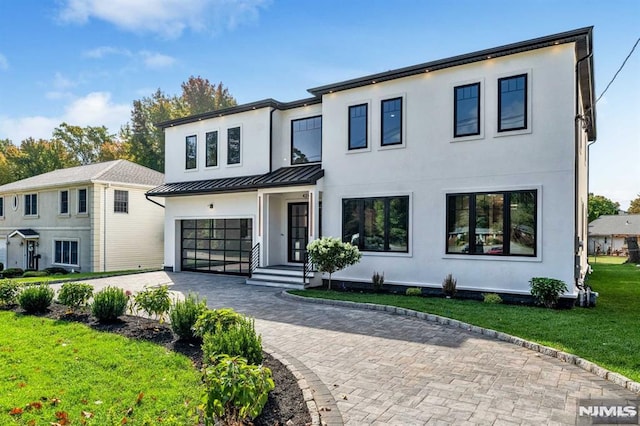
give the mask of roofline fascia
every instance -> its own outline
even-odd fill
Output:
[[[59,188],[65,188],[92,184],[92,180],[84,180],[82,181],[77,181],[65,183],[55,183],[44,185],[31,186],[20,189],[14,189],[6,190],[0,189],[0,195],[5,194],[23,193],[28,192],[44,190],[49,190]]]
[[[115,181],[95,180],[91,180],[89,183],[102,185],[119,186],[137,188],[143,189],[148,188],[154,188],[160,185],[146,184],[141,184],[121,182]]]

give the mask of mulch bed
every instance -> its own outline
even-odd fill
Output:
[[[161,324],[155,320],[134,316],[125,315],[116,322],[107,324],[100,323],[88,313],[66,314],[66,306],[54,303],[47,312],[38,315],[56,320],[63,320],[83,323],[96,330],[115,333],[129,338],[148,341],[165,347],[170,350],[180,353],[190,358],[196,368],[200,369],[202,365],[202,352],[199,344],[184,342],[177,340],[168,324]],[[265,352],[263,361],[263,365],[271,369],[276,388],[269,394],[267,402],[261,415],[253,421],[254,426],[299,426],[311,424],[311,418],[296,379],[286,367],[272,356]],[[22,313],[20,307],[13,307],[15,312]]]

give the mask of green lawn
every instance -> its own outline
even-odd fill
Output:
[[[134,274],[144,272],[155,271],[158,269],[145,269],[143,270],[125,270],[121,271],[99,272],[69,273],[65,275],[59,274],[40,277],[16,278],[12,278],[12,280],[21,283],[48,282],[76,281],[90,279]]]
[[[131,340],[114,334],[97,332],[84,325],[18,314],[8,311],[0,311],[0,424],[37,425],[61,424],[118,425],[128,423],[139,425],[176,425],[193,424],[202,391],[199,372],[194,368],[188,358],[151,343]],[[61,422],[66,415],[70,423]]]
[[[476,301],[396,295],[384,295],[315,290],[291,291],[302,296],[391,305],[439,315],[503,332],[575,354],[628,377],[635,381],[640,381],[640,332],[638,310],[640,295],[640,266],[608,264],[603,263],[593,264],[594,271],[589,278],[590,286],[600,294],[596,308],[576,308],[569,310],[552,310],[540,308],[510,305],[492,305]]]

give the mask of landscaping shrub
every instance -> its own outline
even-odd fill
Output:
[[[240,320],[226,328],[218,328],[215,333],[207,332],[203,337],[203,343],[202,347],[204,364],[209,364],[217,355],[226,354],[232,356],[240,356],[248,360],[250,364],[260,364],[262,361],[262,346],[261,337],[256,334],[253,320],[242,316]]]
[[[12,280],[0,280],[0,306],[6,306],[15,304],[17,300],[18,292],[19,294],[20,285]]]
[[[125,313],[128,302],[128,298],[123,290],[119,288],[109,286],[98,292],[94,295],[94,299],[91,308],[92,314],[101,322],[110,322],[116,320]]]
[[[561,294],[569,290],[563,281],[557,279],[542,277],[535,277],[530,280],[531,293],[538,302],[548,308],[551,308],[556,306]]]
[[[237,324],[243,317],[232,309],[230,308],[223,308],[214,310],[207,309],[199,316],[194,325],[194,336],[202,337],[208,333],[214,333],[228,328],[232,325]]]
[[[374,291],[378,292],[378,291],[382,290],[382,289],[384,282],[384,273],[380,274],[378,272],[374,272],[372,276],[372,286],[373,284]]]
[[[69,271],[66,269],[62,267],[49,267],[44,269],[44,271],[48,272],[51,275],[64,275],[69,274]]]
[[[23,275],[22,276],[23,278],[36,277],[42,277],[49,276],[49,273],[46,271],[39,271],[31,270],[29,271],[25,271]]]
[[[15,278],[22,277],[24,273],[24,270],[20,268],[6,268],[2,273],[5,278]]]
[[[408,296],[421,296],[422,294],[422,289],[417,287],[415,288],[407,288],[405,294]]]
[[[51,305],[55,292],[48,284],[40,283],[22,289],[18,296],[18,300],[20,307],[28,313],[44,312]]]
[[[230,357],[226,355],[221,355],[215,358],[215,362],[204,370],[205,393],[205,424],[210,425],[216,424],[231,425],[238,425],[245,424],[259,415],[262,411],[267,400],[269,392],[275,388],[270,369],[261,366],[249,365],[245,359],[238,357]]]
[[[457,280],[453,278],[452,274],[448,274],[445,278],[442,284],[443,293],[448,297],[454,297],[457,291],[456,286],[457,288]]]
[[[68,307],[71,312],[81,307],[85,306],[88,301],[93,295],[93,286],[83,283],[64,283],[62,286],[58,294],[58,302]]]
[[[134,296],[133,309],[134,311],[142,310],[150,316],[152,315],[162,323],[171,306],[171,301],[169,295],[168,287],[165,284],[156,288],[146,289],[138,293]]]
[[[206,300],[200,300],[197,295],[189,293],[183,301],[177,299],[170,311],[170,315],[171,327],[173,331],[180,339],[187,340],[195,340],[194,326],[198,318],[206,309]]]
[[[493,304],[501,304],[503,301],[501,297],[498,294],[494,293],[486,293],[488,294],[483,294],[483,297],[484,303]]]
[[[0,263],[0,271],[3,271],[4,267],[4,265],[1,261]]]

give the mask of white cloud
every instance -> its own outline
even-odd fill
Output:
[[[129,50],[108,46],[102,46],[97,48],[89,50],[84,52],[84,56],[91,58],[100,59],[110,55],[115,55],[132,56],[132,54]]]
[[[141,61],[147,69],[163,69],[171,66],[177,61],[174,57],[157,52],[143,51],[133,52],[127,49],[120,48],[109,46],[102,46],[84,52],[84,56],[93,59],[102,59],[110,55],[117,55],[132,58],[136,61]]]
[[[175,63],[175,58],[163,54],[143,51],[139,53],[143,59],[144,63],[147,68],[156,69],[169,67]]]
[[[92,18],[108,22],[128,31],[140,33],[155,33],[167,38],[178,38],[186,28],[198,32],[217,32],[222,28],[232,29],[245,22],[255,21],[258,17],[260,8],[265,6],[270,0],[140,0],[136,1],[126,0],[66,0],[59,14],[59,18],[62,22],[69,23],[85,24]]]
[[[4,55],[0,53],[0,70],[7,70],[9,66],[9,65],[8,61]]]

